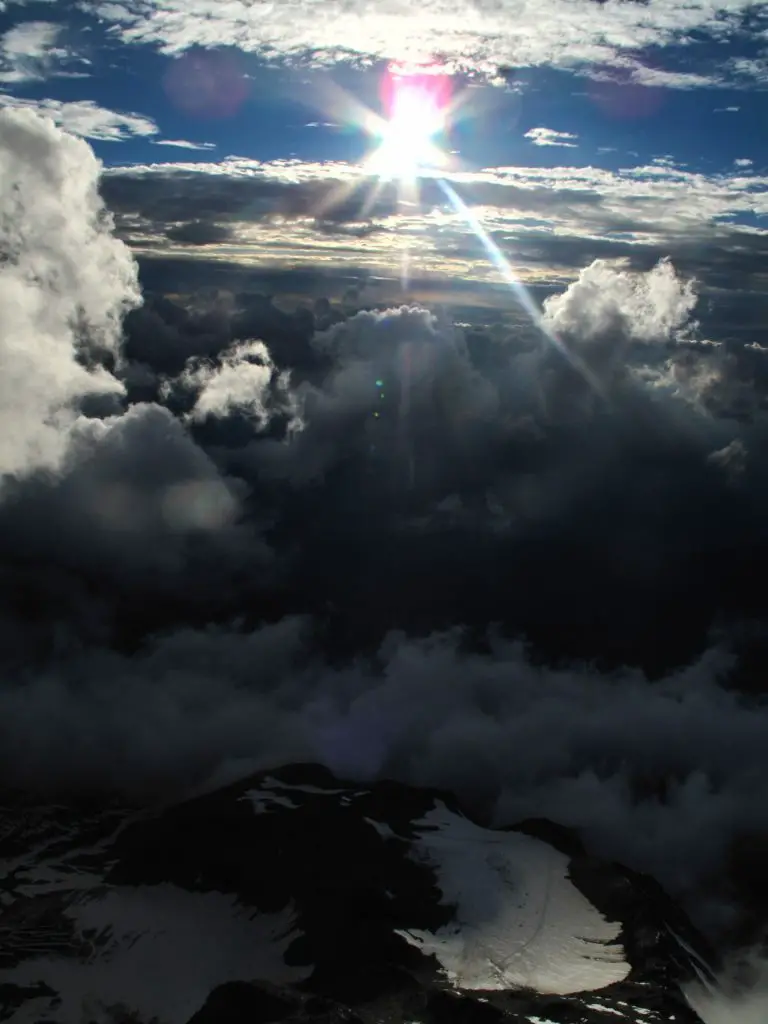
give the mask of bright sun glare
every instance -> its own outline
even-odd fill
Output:
[[[447,77],[428,70],[420,73],[406,72],[393,68],[388,72],[385,105],[388,109],[388,117],[378,124],[376,133],[381,141],[369,160],[369,169],[384,179],[407,179],[416,177],[421,171],[441,167],[446,157],[433,139],[446,127],[447,109]]]
[[[430,178],[445,195],[454,213],[473,233],[499,274],[538,329],[598,394],[602,394],[601,384],[586,364],[551,330],[535,300],[519,279],[509,259],[483,225],[480,215],[465,202],[449,180],[450,173],[459,162],[453,159],[458,150],[447,151],[441,147],[459,118],[478,115],[468,103],[466,91],[454,95],[452,75],[446,66],[434,61],[430,64],[391,64],[380,80],[383,116],[374,112],[342,90],[332,92],[336,105],[328,104],[331,115],[361,126],[375,141],[375,148],[358,166],[363,175],[377,178],[368,191],[359,213],[360,220],[365,221],[374,209],[386,182],[396,181],[397,213],[413,212],[420,204],[420,178]],[[352,195],[360,183],[357,175],[330,192],[314,212],[317,217]],[[409,230],[405,223],[402,233],[402,283],[405,291],[410,275]]]

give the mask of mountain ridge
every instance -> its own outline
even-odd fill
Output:
[[[535,819],[495,830],[474,822],[450,792],[387,781],[356,783],[340,779],[323,766],[306,763],[277,767],[152,811],[71,819],[45,840],[46,809],[7,822],[0,843],[0,1021],[16,1024],[206,1024],[328,1021],[368,1024],[430,1024],[437,1020],[584,1022],[698,1022],[680,987],[701,976],[711,978],[713,953],[684,914],[653,879],[592,856],[574,831]]]

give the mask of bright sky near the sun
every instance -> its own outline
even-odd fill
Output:
[[[466,243],[466,230],[438,195],[407,211],[385,197],[350,198],[350,178],[362,166],[386,178],[410,175],[421,165],[440,163],[503,249],[513,240],[524,275],[538,273],[531,263],[570,272],[590,256],[624,256],[643,247],[664,254],[704,241],[761,251],[768,226],[768,145],[765,128],[768,90],[768,9],[746,0],[655,0],[651,5],[624,0],[426,0],[415,9],[404,0],[377,3],[300,0],[282,3],[205,0],[125,0],[121,3],[2,0],[0,4],[0,105],[36,108],[90,142],[109,170],[119,229],[139,253],[152,249],[267,265],[389,268],[407,236],[413,257],[425,272],[484,278],[487,261]],[[448,115],[423,91],[387,112],[382,85],[391,66],[441,71],[454,97]]]

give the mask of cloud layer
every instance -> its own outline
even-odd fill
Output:
[[[423,181],[420,205],[403,208],[393,188],[382,188],[349,165],[275,161],[271,163],[232,158],[218,162],[143,165],[110,169],[102,189],[117,217],[119,229],[140,255],[173,256],[193,252],[208,259],[258,266],[366,267],[392,276],[407,248],[413,276],[441,275],[459,280],[498,281],[498,274],[463,216],[452,209],[435,181]],[[594,258],[630,258],[637,267],[649,267],[661,257],[671,255],[677,265],[696,275],[704,286],[760,293],[765,273],[765,228],[759,226],[768,209],[768,177],[740,165],[724,175],[695,172],[663,160],[612,170],[595,167],[542,167],[512,166],[445,174],[513,266],[515,275],[526,281],[561,282]],[[196,217],[195,237],[184,238],[192,208]]]
[[[573,68],[594,65],[649,75],[635,56],[639,50],[689,43],[697,36],[723,42],[737,38],[748,14],[760,18],[751,0],[694,0],[683,7],[672,0],[662,0],[650,6],[609,0],[605,3],[563,0],[504,0],[488,4],[485,0],[426,0],[416,13],[406,0],[389,0],[373,9],[362,3],[340,3],[336,0],[296,0],[288,10],[266,2],[200,3],[193,9],[175,0],[114,4],[88,1],[84,6],[114,26],[125,43],[154,44],[167,53],[177,53],[195,46],[234,46],[269,57],[308,59],[319,65],[344,60],[392,59],[417,61],[439,57],[459,68],[496,77],[499,68],[544,65]],[[699,86],[718,82],[720,75],[707,76],[658,72],[655,80],[659,84]],[[747,77],[760,74],[759,60],[739,69]]]

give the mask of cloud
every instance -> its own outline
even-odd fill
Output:
[[[532,664],[521,646],[497,640],[488,655],[462,655],[457,635],[436,635],[417,641],[393,634],[384,641],[375,659],[336,669],[307,657],[309,624],[296,618],[248,632],[181,630],[150,641],[131,657],[101,649],[74,663],[61,662],[0,695],[1,764],[22,783],[58,768],[60,783],[116,785],[152,793],[295,760],[319,760],[344,776],[362,781],[379,776],[454,789],[469,806],[501,824],[545,816],[581,829],[595,851],[656,875],[706,926],[712,874],[725,856],[729,839],[743,828],[765,828],[765,711],[745,705],[718,682],[728,660],[715,649],[688,669],[651,683],[640,674],[627,671],[607,677],[587,668],[554,670]]]
[[[152,144],[179,148],[191,150],[211,150],[216,148],[216,144],[207,142],[198,143],[185,140],[173,139],[160,139],[156,140],[151,140]]]
[[[98,191],[100,167],[88,145],[26,109],[0,112],[0,340],[4,370],[0,396],[0,782],[70,795],[102,788],[150,801],[288,759],[316,759],[353,778],[385,776],[454,788],[474,811],[501,824],[542,815],[581,829],[591,849],[657,875],[717,935],[756,924],[760,902],[724,864],[767,833],[764,596],[753,584],[767,572],[768,472],[760,458],[768,429],[768,348],[696,334],[698,286],[666,259],[643,270],[628,262],[593,260],[546,301],[543,333],[507,301],[497,323],[460,328],[449,314],[409,302],[382,309],[359,309],[360,292],[338,301],[273,301],[248,277],[244,285],[152,296],[137,309],[136,266],[113,230]],[[605,200],[616,217],[635,188],[655,202],[683,195],[682,181],[717,211],[753,192],[730,177],[701,179],[657,166],[623,175],[603,172],[601,199],[581,202],[583,217]],[[471,184],[544,204],[545,182],[554,180],[557,217],[568,218],[578,197],[599,187],[595,170],[526,168],[491,171]],[[218,171],[208,213],[232,210],[229,175]],[[203,178],[179,174],[167,187],[182,206]],[[575,351],[601,384],[597,392],[563,354]],[[304,183],[328,179],[300,166]]]
[[[136,266],[125,245],[114,237],[110,218],[98,193],[100,166],[88,145],[27,110],[0,112],[0,294],[4,311],[0,333],[0,349],[6,368],[0,388],[0,515],[4,537],[0,573],[16,594],[29,583],[38,594],[42,616],[35,624],[18,620],[0,600],[0,633],[6,636],[9,621],[17,621],[12,644],[21,658],[35,660],[34,650],[59,617],[74,618],[72,639],[105,628],[120,631],[142,617],[136,606],[123,623],[115,604],[155,600],[168,611],[189,586],[188,604],[193,607],[212,589],[227,604],[239,573],[264,572],[270,555],[257,526],[240,523],[240,505],[248,486],[228,478],[191,437],[181,421],[154,402],[133,401],[126,409],[126,392],[134,378],[121,353],[122,316],[140,303]],[[49,621],[42,610],[55,592],[68,595]],[[90,587],[105,588],[101,601],[85,596]],[[44,573],[19,571],[23,565],[45,567]]]
[[[54,123],[73,135],[100,141],[123,141],[134,136],[147,137],[158,133],[158,128],[150,118],[136,113],[121,113],[100,106],[92,100],[74,101],[62,101],[51,99],[34,100],[0,93],[0,107],[22,110],[31,110],[51,119]]]
[[[453,428],[449,423],[451,414],[441,406],[444,401],[454,402],[452,412],[479,428],[498,410],[498,394],[479,373],[473,372],[457,337],[425,310],[406,306],[384,313],[363,311],[315,336],[312,343],[321,364],[329,359],[331,365],[320,387],[306,384],[299,394],[301,429],[289,443],[271,442],[253,447],[254,464],[269,475],[302,484],[321,477],[352,451],[364,451],[373,444],[385,463],[394,458],[393,472],[402,473],[404,459],[415,482],[417,469],[427,487],[442,487],[452,474],[451,460],[462,457],[453,445]],[[414,427],[412,441],[398,443],[389,407],[379,405],[389,392],[376,388],[376,380],[391,380],[399,414]],[[443,444],[434,441],[429,469],[425,460],[427,437],[421,434],[420,420],[432,412],[447,431]],[[407,384],[399,380],[403,360],[409,360],[411,370]],[[381,409],[388,413],[382,422]]]
[[[4,11],[14,6],[23,6],[35,3],[55,3],[57,0],[3,0],[0,3],[0,12]]]
[[[276,396],[281,393],[288,408],[291,404],[288,375],[279,375],[267,347],[260,341],[250,341],[235,346],[220,355],[218,366],[212,366],[208,363],[195,364],[190,361],[182,378],[183,385],[198,392],[190,416],[192,420],[203,421],[211,417],[223,419],[235,413],[255,421],[257,431],[267,424],[276,409]]]
[[[204,3],[181,16],[171,0],[114,4],[90,2],[89,9],[115,27],[126,44],[153,44],[172,55],[196,46],[232,46],[269,56],[308,59],[317,66],[348,60],[393,59],[416,62],[432,59],[436,38],[445,61],[465,70],[496,76],[499,68],[543,65],[572,68],[626,62],[626,53],[683,43],[696,34],[723,42],[736,39],[752,5],[751,0],[735,0],[731,3],[697,0],[684,6],[665,0],[646,9],[644,5],[547,0],[545,6],[531,0],[505,0],[489,9],[469,0],[457,4],[439,0],[426,0],[416,16],[405,0],[393,0],[386,9],[373,12],[363,4],[340,5],[333,0],[296,3],[288,20],[267,3]],[[670,74],[665,85],[685,84],[685,75]],[[707,76],[696,76],[696,85],[711,84]]]
[[[124,351],[128,361],[123,371],[142,376],[136,367],[150,367],[162,377],[175,377],[182,373],[188,360],[201,357],[213,357],[228,347],[231,337],[228,318],[211,312],[199,317],[192,317],[187,310],[166,302],[145,305],[128,313],[124,322]]]
[[[228,543],[237,544],[239,508],[243,485],[225,479],[209,456],[191,440],[183,425],[169,411],[153,403],[137,403],[114,415],[80,420],[69,440],[66,463],[57,478],[39,478],[12,488],[6,496],[5,521],[14,523],[20,549],[28,546],[30,534],[42,529],[46,516],[56,516],[57,534],[36,542],[38,553],[45,551],[53,578],[59,565],[74,561],[82,573],[104,577],[111,584],[147,593],[148,578],[153,578],[158,596],[192,568],[186,564],[190,538],[197,539],[197,558],[205,562],[209,538],[222,558]]]
[[[685,993],[689,1003],[705,1024],[760,1024],[768,1011],[768,967],[763,950],[759,947],[737,950],[727,957],[725,966],[717,980],[717,986],[708,986],[701,983],[692,983],[687,986]]]
[[[599,260],[582,270],[577,280],[565,292],[548,298],[544,304],[544,318],[558,336],[565,339],[573,338],[582,347],[604,344],[615,345],[619,339],[663,342],[675,337],[682,328],[690,329],[690,317],[698,299],[692,281],[681,282],[670,262],[661,262],[647,274],[639,274]]]
[[[257,471],[301,485],[326,474],[356,451],[360,453],[372,446],[384,472],[403,476],[414,496],[431,494],[435,505],[466,487],[467,495],[479,487],[481,506],[494,499],[514,518],[505,483],[476,453],[496,451],[511,428],[506,416],[514,407],[516,416],[567,418],[591,407],[595,397],[584,380],[573,380],[574,372],[555,346],[543,341],[531,351],[509,353],[509,363],[494,384],[471,363],[462,336],[424,309],[405,306],[385,313],[363,311],[315,336],[312,345],[322,359],[331,361],[320,387],[306,383],[298,393],[301,428],[289,441],[262,441],[250,448]],[[645,275],[597,260],[563,293],[544,302],[544,323],[600,380],[611,385],[626,374],[627,353],[633,342],[652,342],[660,347],[683,332],[697,299],[693,283],[679,278],[669,263],[662,263]]]
[[[87,368],[78,358],[78,350],[87,345],[114,352],[118,345],[121,315],[139,300],[135,267],[125,246],[114,238],[98,190],[99,165],[86,143],[59,132],[52,124],[26,110],[0,110],[0,211],[0,288],[3,311],[0,342],[7,368],[1,383],[0,474],[26,474],[37,468],[56,468],[65,457],[68,438],[78,416],[77,400],[92,394],[120,393],[122,385],[102,367]]]
[[[196,220],[179,223],[167,228],[166,235],[169,240],[194,245],[211,245],[230,241],[232,237],[232,230],[228,226],[201,220]]]
[[[530,129],[523,137],[530,139],[536,146],[556,146],[568,148],[577,148],[574,140],[579,137],[574,134],[566,132],[559,132],[552,129],[540,127]]]
[[[737,481],[744,473],[748,453],[742,440],[737,438],[723,448],[711,453],[709,457],[710,462],[720,467],[732,480]]]
[[[67,56],[66,51],[55,46],[64,26],[55,23],[39,21],[21,22],[7,31],[0,38],[0,83],[16,83],[45,78],[52,65]]]
[[[724,85],[726,81],[721,74],[704,74],[682,70],[669,70],[644,64],[640,61],[623,57],[615,63],[620,73],[618,79],[623,85],[637,85],[650,89],[674,89],[687,90],[701,88],[714,88]],[[592,79],[605,81],[617,81],[616,75],[601,69],[589,74]]]
[[[176,256],[192,250],[176,232],[193,206],[200,221],[230,231],[219,247],[212,241],[205,258],[253,267],[367,268],[399,279],[403,244],[407,241],[414,264],[429,273],[458,281],[491,285],[500,278],[463,217],[450,208],[436,183],[428,178],[421,182],[421,205],[403,210],[393,188],[379,187],[352,165],[339,163],[263,162],[235,158],[222,161],[140,165],[106,170],[102,188],[123,232],[138,254]],[[512,263],[515,274],[525,281],[561,284],[595,258],[630,258],[636,266],[648,267],[667,254],[710,287],[761,290],[760,275],[766,271],[765,232],[757,218],[768,212],[768,178],[749,169],[734,168],[732,172],[707,174],[663,162],[617,168],[507,166],[445,175]]]
[[[736,158],[733,162],[736,167],[744,168],[751,167],[755,161],[749,158]]]
[[[756,57],[745,57],[741,56],[732,58],[729,62],[729,66],[736,80],[741,79],[761,85],[765,85],[768,81],[768,62],[763,55]]]

